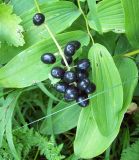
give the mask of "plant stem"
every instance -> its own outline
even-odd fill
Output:
[[[59,53],[63,59],[66,66],[69,71],[70,69],[70,68],[65,57],[60,45],[59,44],[52,32],[46,23],[44,24],[46,25],[44,25],[50,35],[53,40],[59,51]],[[39,6],[37,0],[34,0],[34,2],[39,13],[40,12],[41,13],[40,7]]]
[[[37,159],[39,153],[39,150],[38,149],[34,158],[34,160],[38,160]]]
[[[123,55],[125,56],[129,56],[127,57],[132,56],[133,56],[137,54],[139,54],[139,49],[125,54]]]
[[[105,152],[105,159],[103,160],[110,160],[110,146]]]
[[[85,21],[88,34],[89,35],[91,39],[93,44],[94,44],[94,40],[90,32],[87,18],[86,17],[86,16],[83,11],[80,4],[80,0],[77,0],[78,5],[79,9],[83,16]]]
[[[41,13],[37,0],[34,0],[36,7],[39,13]]]
[[[63,52],[59,44],[51,31],[47,25],[45,23],[45,26],[48,32],[56,45],[59,51],[59,52],[63,59],[65,63],[67,68],[68,68],[69,71],[70,69],[70,68],[65,57]]]

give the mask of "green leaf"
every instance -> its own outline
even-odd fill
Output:
[[[138,33],[139,26],[138,15],[139,5],[139,1],[137,0],[121,0],[123,5],[125,17],[125,26],[126,34],[129,40],[133,47],[138,48],[139,48],[138,46],[139,42],[139,31]]]
[[[119,118],[117,126],[115,130],[111,135],[107,136],[103,136],[100,132],[96,123],[93,115],[92,114],[92,105],[94,108],[93,104],[89,104],[91,105],[87,108],[81,111],[77,127],[76,139],[75,137],[74,148],[75,153],[78,157],[85,158],[92,158],[97,156],[104,152],[111,144],[113,142],[119,131],[120,126],[125,112],[125,108],[130,104],[132,97],[133,91],[136,85],[137,81],[136,74],[137,76],[137,68],[135,64],[131,59],[127,58],[122,58],[122,60],[120,61],[124,61],[119,68],[119,72],[122,80],[123,85],[124,97],[124,103],[122,112],[119,113]],[[122,78],[126,76],[128,80],[130,76],[135,78],[131,78],[129,83],[125,83],[124,80],[126,79]],[[119,60],[117,58],[116,62],[117,66],[119,66],[117,62],[121,59],[121,56]],[[100,96],[99,95],[95,95],[97,96],[93,98],[95,99]],[[129,68],[131,68],[131,72],[130,72]],[[119,84],[117,84],[117,87],[119,87]],[[125,75],[125,70],[127,70]],[[93,100],[90,101],[93,102]],[[81,147],[84,146],[86,147]],[[133,74],[134,72],[134,76]]]
[[[9,149],[10,148],[12,153],[15,158],[15,159],[19,160],[19,158],[14,145],[13,143],[12,130],[12,118],[13,112],[15,108],[16,103],[18,98],[21,93],[20,91],[17,91],[10,93],[6,99],[3,103],[3,107],[0,108],[0,113],[4,116],[0,116],[0,129],[1,127],[0,134],[0,145],[2,145],[3,136],[5,131],[6,131],[6,137],[9,145]]]
[[[30,0],[28,1],[24,0],[18,1],[20,0],[10,0],[10,4],[14,5],[13,6],[14,11],[18,14],[22,14],[28,10],[34,7],[35,7],[35,5],[34,0]],[[48,0],[38,0],[38,3],[41,4],[45,2],[50,3],[56,2],[60,0],[50,0],[52,1]]]
[[[68,104],[63,101],[61,101],[58,105],[53,108],[52,113],[59,112],[53,115],[52,116],[52,122],[53,130],[54,134],[58,134],[63,133],[73,128],[77,125],[78,120],[81,109],[78,105],[75,105],[64,110],[64,108],[68,107],[69,106],[74,104],[72,103],[73,104]],[[48,125],[48,120],[46,120],[48,119],[44,120],[41,126],[40,131],[43,134],[52,134],[50,128],[49,123]],[[63,110],[60,112],[58,111]]]
[[[88,4],[89,10],[88,16],[87,16],[90,27],[100,32],[101,33],[102,32],[102,28],[99,20],[98,17],[96,5],[96,0],[87,0]]]
[[[53,53],[58,52],[56,47],[52,39],[46,39],[48,40],[43,40],[36,44],[28,48],[20,53],[16,56],[5,66],[0,69],[0,86],[6,87],[10,87],[19,88],[26,87],[34,84],[47,79],[51,70],[53,66],[58,65],[58,62],[52,65],[47,65],[41,62],[40,58],[43,53],[47,52],[51,52]],[[81,31],[72,31],[74,32],[64,33],[56,36],[56,38],[62,47],[64,47],[66,43],[72,40],[75,40],[75,38],[81,42],[82,46],[87,45],[89,41],[89,38],[87,34]]]
[[[123,150],[121,157],[121,159],[119,160],[138,160],[139,158],[139,140],[136,141],[136,142],[129,147],[127,149]]]
[[[119,73],[112,58],[110,54],[107,50],[106,48],[99,44],[96,44],[90,49],[89,54],[89,58],[91,62],[92,66],[92,70],[93,80],[96,84],[97,88],[96,94],[103,91],[107,91],[106,93],[101,95],[96,98],[95,97],[92,101],[92,109],[94,117],[97,123],[99,129],[102,134],[106,136],[110,135],[115,129],[117,125],[118,121],[118,112],[122,109],[123,99],[123,90],[122,86],[121,86],[114,88],[113,87],[118,84],[121,84],[121,81]],[[107,90],[112,90],[110,91]]]
[[[124,58],[121,57],[117,58],[116,57],[115,62],[117,67],[119,71],[123,85],[124,95],[123,108],[122,106],[121,116],[127,111],[128,107],[131,102],[136,85],[137,87],[138,79],[138,71],[137,67],[135,63],[132,59],[128,58]],[[130,71],[129,69],[130,67]]]
[[[20,25],[19,25],[21,21],[20,17],[19,17],[12,13],[13,11],[12,12],[12,7],[9,5],[4,4],[0,4],[0,40],[1,42],[6,41],[8,44],[13,45],[17,47],[18,46],[23,46],[24,42],[25,44],[22,33],[23,31],[23,27]]]
[[[124,24],[124,13],[121,2],[120,0],[104,0],[99,3],[98,3],[97,7],[97,11],[99,20],[102,27],[103,32],[113,31],[117,33],[123,33],[125,31]]]

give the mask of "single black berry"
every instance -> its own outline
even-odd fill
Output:
[[[51,53],[44,53],[41,57],[41,61],[46,64],[52,64],[56,62],[56,57]]]
[[[80,47],[81,45],[81,43],[79,41],[71,41],[67,44],[73,44],[75,47],[77,51]]]
[[[73,59],[71,58],[73,57],[66,57],[68,56],[65,57],[68,64],[70,65],[71,64]],[[65,63],[63,59],[61,60],[61,64],[65,66]]]
[[[45,20],[45,16],[41,13],[36,13],[33,17],[33,21],[34,25],[37,25],[38,26],[42,24],[42,22],[43,24]]]
[[[76,72],[76,76],[78,81],[88,77],[88,72],[83,70],[77,70]]]
[[[56,90],[57,91],[61,93],[65,93],[66,89],[68,88],[68,84],[64,82],[58,82],[58,84],[57,82],[55,86]]]
[[[92,94],[91,93],[95,92],[96,88],[96,85],[94,83],[90,83],[86,89],[85,88],[85,92],[88,94]]]
[[[62,80],[63,77],[65,72],[63,68],[59,67],[54,67],[53,69],[52,67],[51,74],[54,78],[61,78]]]
[[[69,57],[72,57],[75,53],[76,49],[75,45],[71,44],[67,44],[65,47],[64,52],[65,55]]]
[[[69,86],[66,90],[65,92],[64,99],[67,101],[72,101],[76,99],[78,95],[78,90],[75,86],[71,85],[73,86]]]
[[[85,79],[79,81],[77,84],[78,89],[82,91],[85,91],[88,86],[89,86],[90,82],[91,81],[87,78],[83,78]]]
[[[82,107],[85,107],[89,105],[89,101],[88,98],[87,100],[88,96],[85,95],[77,97],[76,101],[78,104],[79,105]]]
[[[64,75],[64,81],[68,83],[71,83],[76,81],[76,73],[73,71],[66,71]]]
[[[86,70],[90,67],[90,63],[89,59],[82,59],[78,61],[77,64],[77,69],[82,70]]]

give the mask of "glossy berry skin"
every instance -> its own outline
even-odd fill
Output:
[[[41,56],[41,61],[46,64],[52,64],[56,62],[56,57],[51,53],[46,53]]]
[[[81,43],[78,41],[71,41],[67,44],[73,44],[75,47],[77,51],[81,46]]]
[[[73,57],[65,57],[67,61],[68,64],[70,65],[71,64],[73,59],[71,58]],[[61,64],[65,66],[65,63],[63,59],[61,60]]]
[[[75,53],[76,49],[75,45],[71,44],[68,44],[65,46],[64,53],[67,57],[72,57]]]
[[[75,100],[78,96],[78,89],[74,86],[70,86],[66,89],[65,93],[64,98],[66,101],[71,101]]]
[[[86,70],[90,67],[90,63],[89,59],[82,59],[78,61],[77,64],[77,69],[80,70]]]
[[[61,93],[65,93],[66,89],[68,88],[68,84],[64,82],[58,82],[55,86],[56,91],[57,91]]]
[[[79,105],[82,107],[87,107],[89,104],[89,100],[86,98],[89,98],[85,95],[81,95],[83,96],[78,96],[76,100],[76,101],[78,104]]]
[[[64,81],[68,83],[72,83],[76,81],[76,73],[72,71],[66,71],[64,75]]]
[[[34,25],[38,26],[44,23],[45,19],[45,16],[41,13],[36,13],[33,17],[33,21]]]
[[[52,67],[51,74],[54,78],[61,78],[62,80],[63,77],[65,72],[63,68],[59,67],[54,67],[53,69]]]
[[[85,92],[88,94],[92,94],[91,93],[95,92],[96,88],[96,85],[94,83],[90,83],[86,89],[85,88]]]
[[[81,80],[88,77],[88,72],[87,72],[83,70],[84,71],[80,70],[77,70],[76,73],[77,80]]]
[[[82,91],[85,91],[88,86],[89,86],[90,82],[91,81],[87,78],[83,78],[85,79],[79,81],[77,84],[78,89]]]

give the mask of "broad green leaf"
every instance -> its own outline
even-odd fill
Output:
[[[25,12],[30,9],[34,7],[35,7],[35,5],[34,0],[30,0],[28,1],[24,0],[18,1],[20,0],[11,0],[10,3],[11,5],[12,3],[14,11],[18,14],[23,14],[21,13]],[[60,0],[38,0],[39,5],[40,4],[45,2],[50,3],[56,2]]]
[[[25,44],[22,33],[23,31],[23,27],[20,25],[19,25],[21,21],[20,17],[19,17],[12,13],[13,11],[12,12],[12,7],[9,5],[7,5],[3,3],[4,4],[0,4],[0,42],[6,41],[8,44],[13,45],[17,47],[18,46],[23,46],[24,42]]]
[[[73,103],[69,104],[65,103],[67,102],[61,101],[52,111],[52,113],[57,113],[53,115],[52,116],[52,125],[54,134],[59,134],[67,131],[73,128],[77,125],[78,120],[81,109],[78,105],[73,105]],[[48,125],[48,121],[47,119],[45,120],[44,121],[41,126],[40,131],[43,134],[52,134],[50,128],[49,123]],[[72,105],[74,106],[67,108],[68,106]],[[65,111],[64,109],[65,107]]]
[[[139,5],[139,1],[137,0],[121,0],[121,1],[123,5],[125,17],[125,28],[126,34],[129,40],[133,47],[138,48],[139,48],[138,46],[139,42],[139,31],[138,33],[139,26],[138,15]]]
[[[121,2],[120,0],[104,0],[99,3],[98,3],[97,7],[97,11],[99,20],[102,27],[103,32],[113,31],[117,33],[123,33],[125,31],[124,24],[124,13]]]
[[[123,112],[120,114],[117,126],[115,130],[111,135],[107,136],[103,136],[100,132],[93,116],[92,113],[93,100],[91,100],[91,103],[89,107],[81,111],[77,127],[76,139],[75,137],[74,148],[75,153],[78,157],[85,158],[90,158],[95,157],[99,155],[105,151],[110,145],[118,134],[121,123],[125,112],[125,108],[130,104],[132,97],[133,91],[136,85],[135,80],[137,83],[137,79],[131,79],[129,84],[124,82],[125,78],[122,78],[126,76],[127,78],[127,80],[130,76],[132,77],[134,72],[134,77],[136,77],[137,72],[137,68],[135,64],[132,60],[127,58],[123,59],[120,58],[122,62],[124,59],[124,63],[121,63],[121,65],[119,69],[119,72],[122,80],[124,92],[124,99]],[[118,62],[119,61],[117,58],[116,63],[118,67],[117,61]],[[129,73],[129,69],[130,67],[132,71],[130,72]],[[126,74],[125,74],[124,70],[127,70]],[[117,87],[119,86],[118,84]],[[98,96],[100,95],[95,95]],[[81,147],[84,146],[86,147]]]
[[[119,57],[121,58],[116,58],[115,61],[117,67],[119,71],[123,85],[124,93],[124,98],[123,96],[124,100],[123,105],[121,113],[122,114],[126,112],[128,108],[128,106],[131,102],[136,85],[137,87],[138,77],[138,71],[137,67],[135,63],[132,59],[128,58],[123,58]],[[130,67],[130,71],[129,69]]]
[[[136,142],[131,145],[131,146],[124,150],[123,151],[121,157],[121,159],[119,160],[138,160],[139,158],[139,140],[136,141]]]
[[[120,75],[110,54],[107,50],[106,48],[99,44],[96,44],[90,49],[89,54],[89,58],[91,62],[92,66],[92,70],[93,80],[96,84],[97,88],[96,94],[103,91],[108,91],[104,94],[103,94],[92,100],[92,108],[93,114],[98,126],[98,128],[103,135],[107,136],[111,134],[115,129],[117,125],[118,121],[118,112],[122,109],[123,99],[123,90],[122,86],[121,86],[114,88],[114,86],[121,83]]]
[[[96,0],[87,0],[88,4],[89,10],[88,16],[87,16],[90,27],[100,32],[101,33],[102,32],[102,28],[100,22],[98,18],[98,15],[96,5]]]
[[[22,14],[20,14],[21,17],[23,21],[22,20],[22,24],[26,31],[24,34],[25,39],[26,43],[22,48],[20,47],[21,48],[12,47],[2,43],[1,45],[0,52],[0,63],[5,64],[3,63],[7,63],[7,62],[21,51],[29,47],[35,43],[37,43],[40,41],[50,38],[50,36],[45,27],[45,25],[42,25],[38,27],[33,25],[32,18],[33,16],[36,12],[36,8],[31,8],[33,9],[27,10]],[[72,3],[63,1],[64,2],[57,2],[49,4],[50,3],[45,3],[42,5],[40,5],[40,7],[43,13],[45,14],[46,18],[46,22],[53,33],[54,34],[60,33],[61,32],[67,28],[79,17],[80,13],[77,7]],[[22,3],[22,1],[18,2],[21,3]],[[29,3],[28,1],[27,5]],[[18,5],[17,9],[19,7]],[[76,27],[78,29],[78,30],[80,29]]]
[[[52,39],[46,39],[48,40],[43,40],[36,44],[28,48],[20,53],[16,56],[5,66],[0,69],[0,86],[7,87],[9,87],[20,88],[29,86],[44,80],[48,78],[50,72],[52,67],[59,64],[58,63],[58,62],[52,65],[47,65],[41,62],[40,58],[43,53],[47,52],[51,52],[53,53],[58,52],[58,51]],[[56,36],[56,38],[62,47],[63,48],[66,44],[68,42],[72,40],[75,40],[75,38],[81,42],[82,46],[87,45],[89,41],[89,38],[87,34],[81,31],[72,31],[74,32],[64,33]],[[59,54],[58,57],[60,57]]]

